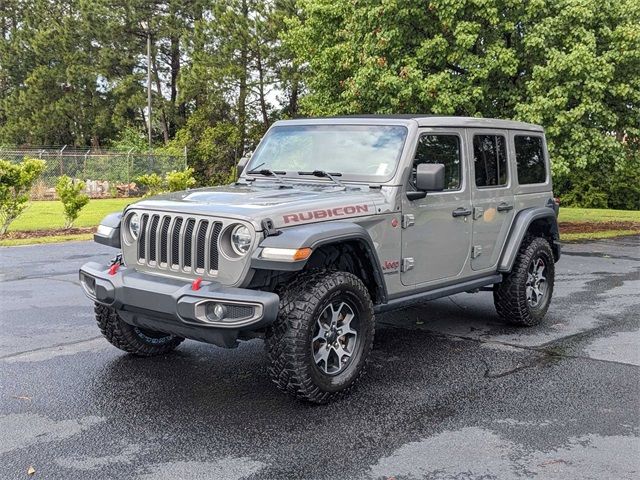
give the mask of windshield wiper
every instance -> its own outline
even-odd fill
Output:
[[[270,169],[266,168],[260,168],[265,164],[264,162],[259,165],[246,173],[249,174],[259,174],[265,176],[270,176],[275,178],[280,183],[284,185],[282,178],[278,175],[284,175],[287,173],[284,171],[274,171]]]
[[[328,178],[336,184],[346,190],[347,186],[334,177],[338,176],[342,176],[342,174],[338,172],[331,173],[321,170],[315,170],[310,172],[299,171],[297,175],[310,175],[318,177]]]

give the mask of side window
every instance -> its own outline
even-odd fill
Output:
[[[445,165],[445,190],[458,190],[461,185],[461,169],[460,138],[456,135],[447,135],[423,134],[419,139],[414,162],[414,175],[417,164],[428,163],[440,163]]]
[[[518,174],[518,181],[520,185],[543,183],[546,181],[546,170],[542,138],[538,136],[532,136],[516,135],[514,138],[517,168]]]
[[[505,137],[501,135],[474,135],[473,142],[475,174],[476,187],[490,187],[503,186],[507,184],[507,163],[506,144]]]

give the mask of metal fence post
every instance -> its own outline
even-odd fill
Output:
[[[129,192],[131,181],[130,177],[131,161],[131,154],[134,149],[133,147],[127,152],[127,156],[126,160],[127,164],[126,171],[127,180],[126,191],[126,196],[129,197],[130,192]]]
[[[65,144],[60,151],[59,154],[60,175],[62,176],[64,174],[64,170],[63,153],[67,146],[66,144]]]
[[[83,175],[84,179],[87,180],[86,175],[87,158],[89,154],[91,151],[91,149],[87,150],[87,151],[84,156]]]

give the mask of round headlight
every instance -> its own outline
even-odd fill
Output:
[[[246,226],[242,225],[238,225],[233,228],[231,235],[231,244],[233,249],[235,253],[242,256],[248,252],[251,245],[252,238],[251,234],[249,230]]]
[[[138,237],[140,229],[140,218],[138,214],[134,212],[129,219],[128,224],[129,233],[135,241]]]

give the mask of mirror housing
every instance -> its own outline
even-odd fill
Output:
[[[442,191],[445,187],[445,164],[428,164],[424,163],[418,165],[416,169],[416,188],[420,191],[428,192],[431,191]]]
[[[424,198],[428,191],[443,191],[445,186],[444,179],[445,168],[444,164],[419,164],[416,169],[416,176],[415,181],[416,191],[407,191],[406,194],[408,199],[412,201]]]

